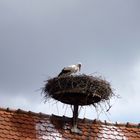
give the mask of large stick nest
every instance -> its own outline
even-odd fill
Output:
[[[46,81],[45,85],[43,89],[43,92],[45,96],[45,99],[52,98],[64,103],[72,105],[88,105],[97,103],[108,100],[112,97],[113,93],[109,82],[100,77],[95,76],[91,76],[83,74],[81,75],[69,76],[65,76],[52,78]]]

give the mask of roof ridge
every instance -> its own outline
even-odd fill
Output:
[[[121,126],[128,127],[140,128],[140,123],[136,124],[138,123],[132,123],[128,122],[126,123],[114,122],[110,122],[105,120],[103,121],[96,119],[92,120],[87,118],[80,119],[82,118],[78,118],[78,121],[81,122],[85,122],[91,124],[93,123],[98,124],[104,125],[115,126],[119,126],[123,127]],[[64,121],[70,121],[71,119],[71,117],[61,116],[59,116],[52,114],[52,117],[54,117],[58,119],[62,119],[62,118],[66,120]]]
[[[28,110],[30,111],[26,111],[24,110],[19,108],[17,109],[12,109],[8,107],[6,108],[0,107],[0,111],[13,112],[26,114],[38,116],[43,117],[48,117],[52,116],[41,112],[37,112],[39,113],[35,112]]]
[[[79,119],[81,120],[89,123],[93,123],[105,125],[114,126],[118,126],[131,127],[135,127],[140,128],[140,123],[134,123],[126,122],[127,123],[116,122],[118,121],[114,122],[107,121],[105,120],[103,121],[96,119],[93,120],[85,118],[83,119]]]
[[[132,123],[128,122],[124,123],[116,122],[110,122],[105,120],[103,121],[96,119],[92,120],[87,118],[83,118],[82,120],[82,118],[78,118],[79,121],[81,122],[85,122],[90,124],[93,123],[105,125],[115,126],[119,126],[130,127],[140,128],[140,123],[136,124],[138,123]],[[72,119],[69,117],[64,116],[60,116],[54,115],[55,114],[50,115],[40,112],[39,113],[28,110],[30,111],[26,111],[19,108],[17,109],[12,109],[8,107],[6,108],[0,107],[0,111],[12,112],[21,113],[25,114],[38,116],[41,117],[50,117],[48,118],[53,117],[57,117],[58,119],[63,118],[64,118],[68,120]]]

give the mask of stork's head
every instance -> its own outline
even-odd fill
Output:
[[[79,72],[81,69],[81,67],[82,63],[79,63],[77,64],[79,68]]]

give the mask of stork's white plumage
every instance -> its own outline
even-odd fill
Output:
[[[81,67],[81,63],[73,65],[71,65],[63,68],[59,75],[57,76],[67,76],[77,72],[80,71]]]

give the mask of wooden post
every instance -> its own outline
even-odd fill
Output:
[[[77,124],[78,116],[78,105],[74,105],[73,118],[73,127],[77,128]]]
[[[77,128],[78,118],[78,105],[76,105],[78,104],[74,105],[73,115],[72,122],[73,120],[72,125],[73,125],[71,131],[72,132],[77,133],[81,133],[81,131]]]

